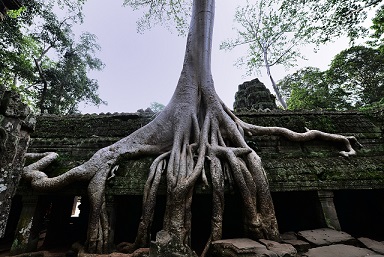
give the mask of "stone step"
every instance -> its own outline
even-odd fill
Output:
[[[262,244],[250,239],[246,238],[238,238],[234,239],[230,239],[220,240],[212,242],[212,250],[211,257],[230,257],[234,256],[241,257],[280,257],[275,253],[267,249],[267,247]]]
[[[344,232],[331,229],[327,228],[321,228],[323,229],[319,229],[311,230],[301,231],[297,233],[299,239],[309,242],[313,247],[329,245],[336,244],[357,245],[357,240],[350,235]]]
[[[378,255],[374,252],[368,249],[364,248],[360,248],[355,246],[350,245],[338,244],[334,244],[336,245],[322,246],[310,249],[309,251],[302,255],[302,257],[363,257],[367,256],[372,257],[384,257],[384,255]]]

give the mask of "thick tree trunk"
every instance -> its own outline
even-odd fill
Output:
[[[283,108],[284,109],[286,110],[287,109],[287,105],[280,92],[280,91],[277,86],[271,74],[270,67],[270,65],[268,61],[267,55],[267,51],[264,47],[263,49],[264,55],[264,62],[266,67],[267,73],[268,76],[272,84],[272,86],[275,92],[279,102],[280,102]]]
[[[46,109],[45,104],[46,97],[48,88],[48,84],[43,73],[41,66],[38,59],[34,59],[34,60],[36,67],[38,70],[41,81],[43,84],[43,88],[41,92],[40,100],[39,104],[40,114],[43,114]]]
[[[206,106],[215,104],[220,105],[214,89],[211,71],[211,59],[212,37],[214,18],[215,5],[215,0],[195,0],[193,3],[192,17],[187,42],[183,68],[178,85],[172,98],[170,104],[166,107],[175,110],[182,110],[181,115],[177,117],[175,122],[180,126],[180,130],[182,137],[179,141],[176,137],[174,148],[179,148],[178,144],[181,143],[181,155],[187,155],[188,149],[190,145],[199,141],[199,136],[189,135],[189,131],[193,128],[193,118],[188,118],[188,116],[203,119],[206,117]],[[167,177],[167,198],[166,215],[163,230],[159,232],[155,248],[151,252],[156,252],[156,256],[167,256],[178,253],[187,256],[194,255],[190,248],[191,217],[190,213],[193,189],[195,182],[202,170],[189,168],[186,166],[193,165],[192,158],[188,161],[192,164],[181,164],[174,166],[168,164]],[[168,238],[164,246],[164,237]],[[193,137],[192,142],[189,141],[191,136]],[[180,169],[180,165],[185,166]],[[204,162],[204,157],[201,158]],[[171,154],[171,161],[173,157]]]

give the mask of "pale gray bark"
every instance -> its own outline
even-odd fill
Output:
[[[208,184],[203,163],[209,162],[213,193],[212,232],[207,244],[208,249],[210,241],[220,239],[222,234],[222,224],[224,205],[224,178],[238,186],[243,202],[248,237],[255,238],[278,239],[279,235],[273,205],[268,186],[267,178],[259,157],[247,144],[243,136],[245,132],[289,135],[292,140],[312,139],[313,136],[296,133],[290,134],[288,130],[275,128],[270,131],[241,121],[222,103],[215,91],[211,71],[211,50],[215,0],[195,0],[193,4],[193,13],[187,41],[184,65],[174,94],[170,102],[165,108],[152,122],[123,139],[112,145],[99,150],[85,163],[68,171],[59,177],[49,178],[41,171],[48,161],[56,156],[50,153],[40,161],[25,168],[25,177],[32,181],[32,187],[41,190],[54,190],[79,180],[89,181],[88,191],[91,204],[91,213],[88,229],[87,251],[101,253],[107,251],[108,226],[105,209],[104,185],[114,167],[119,156],[123,155],[127,158],[146,155],[158,155],[152,165],[144,192],[142,217],[135,242],[131,244],[123,243],[119,247],[122,251],[131,252],[140,247],[147,246],[149,242],[148,233],[153,217],[157,190],[162,174],[167,178],[167,201],[163,229],[158,235],[159,248],[166,238],[169,245],[178,246],[158,256],[166,256],[170,252],[174,251],[191,256],[195,254],[190,248],[191,216],[191,206],[194,186],[199,176]],[[319,134],[322,139],[335,138],[334,134]]]
[[[263,55],[264,63],[266,68],[267,74],[272,84],[272,86],[276,94],[276,96],[278,100],[281,104],[283,108],[284,109],[286,110],[287,109],[287,105],[281,94],[279,89],[276,84],[272,76],[270,69],[271,66],[268,61],[267,50],[268,50],[267,47],[264,46],[262,47],[263,51]]]

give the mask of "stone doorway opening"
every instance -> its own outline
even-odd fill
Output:
[[[290,191],[286,192],[271,192],[273,200],[278,224],[280,233],[291,232],[297,232],[297,231],[314,229],[323,227],[322,223],[319,216],[319,210],[317,192],[315,191]]]
[[[374,190],[370,189],[368,190],[338,190],[334,191],[334,202],[342,230],[356,237],[366,237],[380,241],[384,241],[384,200],[384,190],[380,189]]]

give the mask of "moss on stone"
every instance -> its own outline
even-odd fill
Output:
[[[383,118],[358,112],[290,112],[274,111],[272,112],[242,112],[238,117],[246,122],[262,126],[278,126],[285,127],[298,132],[304,132],[306,127],[332,133],[339,133],[345,135],[357,135],[364,148],[358,151],[358,155],[350,158],[343,158],[338,155],[338,151],[344,150],[340,146],[317,140],[302,143],[292,142],[278,136],[257,136],[247,137],[247,144],[260,155],[270,181],[272,191],[291,190],[354,188],[360,182],[359,188],[379,187],[384,189],[384,184],[380,184],[384,178],[384,160]],[[113,114],[107,115],[43,116],[38,117],[37,131],[32,135],[33,139],[31,150],[35,152],[54,151],[59,152],[60,158],[46,172],[51,176],[58,175],[90,158],[94,152],[119,140],[148,122],[150,117],[133,114]],[[121,158],[115,179],[108,182],[108,194],[141,194],[153,158],[146,158],[131,160]],[[205,191],[200,188],[197,192],[206,193],[210,191]]]

